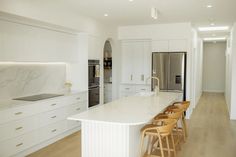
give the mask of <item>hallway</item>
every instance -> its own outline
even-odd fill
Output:
[[[225,102],[224,95],[215,93],[204,93],[201,98],[199,103],[194,112],[189,123],[188,130],[189,128],[189,136],[186,143],[182,145],[181,151],[176,152],[178,157],[236,157],[236,148],[235,150],[236,142],[236,122],[230,121],[228,116],[227,109]],[[76,133],[61,140],[41,150],[30,155],[29,157],[45,157],[43,156],[52,157],[80,157],[80,133]]]
[[[186,143],[182,146],[182,150],[178,152],[178,157],[235,157],[236,155],[236,148],[235,150],[236,142],[236,121],[230,121],[228,114],[227,106],[225,103],[224,95],[217,93],[203,93],[198,105],[195,109],[191,118],[188,129],[189,129],[189,136]]]

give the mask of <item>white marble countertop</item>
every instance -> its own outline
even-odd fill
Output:
[[[0,111],[3,110],[9,109],[17,107],[20,107],[25,105],[34,104],[40,102],[51,100],[63,97],[72,95],[77,94],[83,92],[88,92],[86,91],[72,91],[68,93],[59,92],[57,93],[53,93],[56,94],[63,94],[63,96],[56,97],[42,100],[36,101],[30,101],[14,100],[0,100]]]
[[[71,116],[67,119],[71,120],[84,121],[90,122],[105,123],[114,123],[122,125],[139,125],[147,123],[156,115],[162,111],[169,105],[173,103],[175,101],[179,101],[182,97],[182,93],[162,92],[160,92],[158,96],[152,95],[154,96],[133,96],[120,99],[97,107],[76,115]]]

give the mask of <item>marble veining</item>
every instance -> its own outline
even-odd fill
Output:
[[[17,97],[30,95],[49,92],[52,93],[58,93],[58,92],[63,90],[65,81],[66,79],[66,65],[64,64],[0,64],[0,100],[6,100],[11,99]]]

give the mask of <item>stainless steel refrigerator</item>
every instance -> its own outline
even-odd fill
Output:
[[[160,91],[179,92],[183,92],[183,98],[185,101],[186,89],[186,53],[184,52],[153,52],[152,57],[152,76],[154,77],[158,77],[160,81],[160,86],[159,84]],[[153,80],[152,83],[152,89],[153,89],[157,81]]]

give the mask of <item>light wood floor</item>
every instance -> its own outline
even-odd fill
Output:
[[[199,104],[194,111],[190,121],[188,122],[189,136],[186,143],[182,145],[182,149],[177,154],[178,157],[236,157],[236,122],[230,121],[229,118],[228,113],[223,94],[208,93],[204,93],[200,100]],[[51,145],[28,156],[29,157],[81,157],[80,132],[78,132],[59,141]]]

